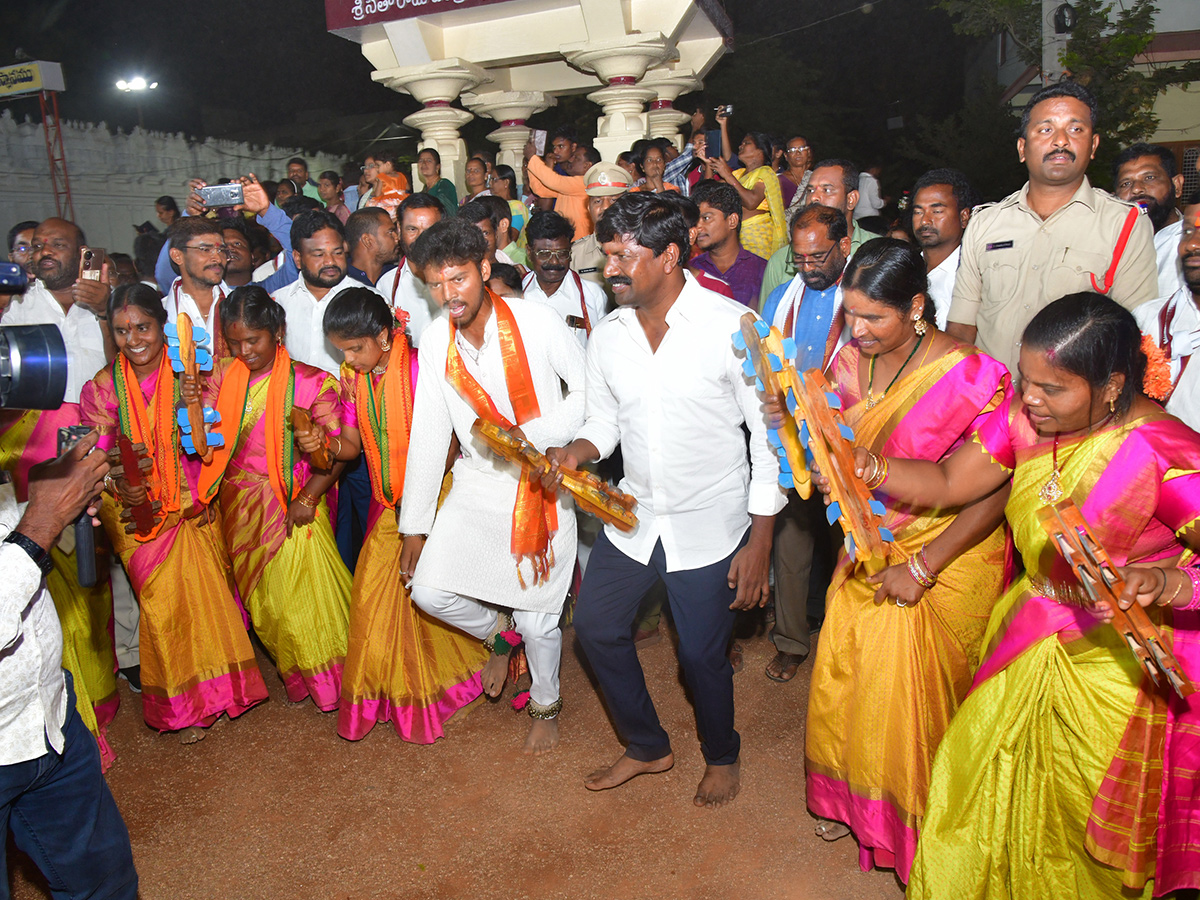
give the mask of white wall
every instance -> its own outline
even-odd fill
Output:
[[[61,128],[76,220],[93,246],[130,253],[135,233],[132,226],[148,220],[158,228],[153,201],[162,194],[172,195],[183,208],[187,181],[196,176],[210,182],[253,172],[262,180],[286,177],[286,160],[297,155],[307,159],[311,177],[323,169],[340,169],[340,160],[320,154],[308,154],[296,149],[254,146],[222,140],[187,141],[183,136],[138,130],[113,135],[105,124],[64,122]],[[43,129],[40,122],[16,122],[7,109],[0,114],[0,234],[20,220],[41,220],[56,214]]]

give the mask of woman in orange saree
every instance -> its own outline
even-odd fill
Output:
[[[307,408],[313,421],[335,435],[340,431],[341,408],[336,381],[322,370],[291,360],[282,342],[286,321],[284,310],[259,286],[238,287],[221,301],[220,319],[233,359],[219,361],[204,385],[205,401],[222,416],[217,429],[225,440],[202,470],[198,491],[206,503],[219,496],[223,528],[238,591],[260,640],[273,659],[291,702],[300,702],[310,695],[318,708],[329,712],[338,706],[347,640],[350,576],[337,551],[324,496],[342,468],[335,464],[330,472],[317,470],[295,450],[291,410]],[[187,384],[185,397],[195,396]]]
[[[1133,315],[1097,293],[1062,297],[1037,314],[1025,332],[1020,353],[1021,398],[997,410],[962,449],[940,464],[857,454],[861,473],[890,496],[914,503],[969,501],[1012,479],[1006,513],[1026,571],[996,604],[983,639],[980,668],[938,751],[907,896],[914,898],[1072,898],[1149,897],[1200,886],[1200,703],[1198,694],[1180,699],[1164,683],[1156,685],[1109,622],[1107,604],[1091,605],[1040,523],[1040,508],[1070,497],[1128,586],[1119,603],[1143,605],[1188,675],[1200,677],[1200,574],[1195,571],[1200,538],[1200,437],[1146,398],[1140,390],[1146,363]]]
[[[378,722],[389,722],[406,742],[431,743],[443,735],[446,720],[481,695],[480,671],[489,654],[480,642],[428,615],[413,604],[398,565],[402,542],[395,516],[402,494],[418,359],[384,299],[366,288],[343,289],[330,303],[324,318],[325,335],[345,356],[342,377],[343,416],[341,433],[329,439],[318,428],[305,435],[300,445],[307,450],[325,446],[334,457],[349,461],[365,451],[372,492],[369,528],[354,576],[351,598],[349,647],[343,676],[337,733],[349,740],[362,740]]]
[[[142,283],[118,287],[109,302],[108,319],[119,353],[117,359],[83,388],[81,402],[83,422],[99,430],[98,448],[112,453],[122,433],[136,444],[144,444],[153,466],[144,484],[133,488],[124,477],[116,479],[118,497],[106,496],[100,514],[115,550],[120,554],[141,609],[140,636],[143,717],[149,726],[160,731],[180,731],[184,743],[198,741],[223,712],[234,718],[268,696],[234,596],[225,544],[213,507],[198,502],[199,460],[182,454],[176,417],[179,390],[163,345],[166,314],[157,292]],[[144,502],[162,503],[149,533],[128,533],[120,512]]]
[[[970,687],[987,618],[1002,589],[1006,545],[1003,524],[1003,492],[970,505],[923,507],[890,502],[882,524],[895,536],[887,561],[862,562],[842,551],[830,588],[812,675],[806,735],[807,804],[820,820],[816,834],[831,841],[851,831],[860,843],[860,868],[891,867],[906,882],[917,841],[934,754],[950,720]],[[939,461],[952,454],[1007,397],[1009,377],[1004,365],[936,330],[921,252],[904,242],[880,238],[862,246],[843,276],[845,318],[854,338],[832,361],[832,379],[856,441],[878,453]]]

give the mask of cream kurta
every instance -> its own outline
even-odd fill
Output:
[[[547,613],[559,612],[571,582],[576,552],[575,508],[565,493],[559,495],[557,532],[551,540],[555,563],[545,584],[533,586],[528,562],[523,563],[524,589],[520,586],[511,546],[512,519],[520,468],[494,455],[470,433],[477,414],[445,378],[450,331],[449,319],[438,318],[424,331],[418,353],[421,376],[417,382],[399,530],[406,534],[429,534],[413,579],[413,584],[452,592],[498,606]],[[519,426],[539,451],[571,441],[584,423],[585,357],[582,347],[552,308],[535,302],[507,299],[522,338],[542,415]],[[501,415],[513,422],[494,313],[486,324],[484,345],[478,352],[460,335],[457,346],[466,369],[489,395]],[[452,431],[458,437],[463,454],[453,465],[453,486],[440,511],[437,502]]]

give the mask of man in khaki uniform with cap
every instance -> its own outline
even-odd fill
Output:
[[[594,230],[595,224],[617,197],[629,191],[632,187],[631,178],[625,170],[613,163],[601,162],[592,166],[584,175],[587,209]],[[582,279],[594,282],[604,288],[611,307],[613,298],[603,274],[606,258],[594,233],[573,242],[571,249],[571,269],[580,275]]]
[[[1157,269],[1151,223],[1133,207],[1090,185],[1085,173],[1100,141],[1095,131],[1098,108],[1095,98],[1083,86],[1067,81],[1043,88],[1032,99],[1024,114],[1017,149],[1030,174],[1026,186],[998,203],[977,209],[966,228],[946,331],[950,336],[973,343],[1017,373],[1022,331],[1040,310],[1062,296],[1081,291],[1099,291],[1130,310],[1156,297]]]

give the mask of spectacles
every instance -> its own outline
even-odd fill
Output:
[[[203,244],[199,245],[185,245],[184,249],[196,251],[202,255],[222,255],[228,253],[228,247],[224,244],[216,245]]]
[[[369,169],[377,169],[380,165],[377,163],[367,163],[360,167],[361,171],[365,171]]]
[[[807,146],[801,146],[803,147],[789,148],[785,150],[786,154],[799,154],[808,151],[809,147]]]
[[[26,253],[31,252],[33,248],[31,245],[18,243],[11,248],[13,253]]]
[[[570,259],[570,248],[566,249],[540,250],[534,252],[534,256],[541,262],[548,262],[553,260],[566,261]]]
[[[836,243],[829,248],[824,253],[807,256],[797,254],[793,254],[793,263],[797,269],[812,267],[818,267],[824,264],[828,259],[830,255],[836,247]]]

